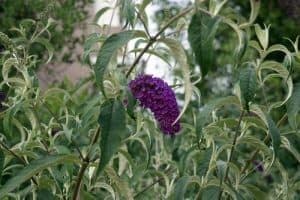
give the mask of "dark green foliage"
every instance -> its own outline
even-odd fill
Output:
[[[214,71],[216,68],[214,54],[214,48],[213,41],[214,41],[219,22],[220,22],[220,18],[216,16],[212,17],[204,12],[196,11],[190,22],[188,30],[188,39],[191,46],[195,55],[196,62],[200,65],[201,70],[203,77],[210,71]]]
[[[100,126],[101,134],[100,145],[101,153],[101,157],[97,171],[97,175],[101,173],[110,160],[116,151],[117,152],[120,145],[122,141],[126,137],[128,133],[126,129],[125,112],[124,106],[121,101],[117,100],[110,100],[101,105],[100,113],[98,121]]]
[[[105,93],[103,83],[103,79],[105,71],[114,53],[121,47],[127,43],[133,38],[138,36],[135,31],[126,31],[118,33],[112,35],[108,38],[106,39],[98,53],[97,58],[94,69],[97,83],[102,91],[103,95],[105,95]]]
[[[289,122],[291,127],[295,130],[297,130],[298,127],[297,122],[297,115],[300,109],[300,83],[295,83],[293,93],[287,104],[287,113]]]
[[[240,84],[241,95],[244,102],[244,106],[247,111],[249,111],[249,103],[253,100],[255,96],[255,92],[257,88],[257,83],[255,70],[253,67],[249,66],[241,70],[240,75],[239,86]]]
[[[78,160],[75,156],[71,155],[57,155],[55,156],[50,156],[43,158],[38,159],[29,164],[28,166],[21,170],[12,178],[3,185],[0,190],[0,198],[1,198],[18,187],[18,186],[32,177],[36,174],[49,167],[51,167],[57,165],[61,163],[71,162],[75,162]]]

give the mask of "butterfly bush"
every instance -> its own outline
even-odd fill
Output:
[[[179,115],[179,111],[174,91],[168,86],[168,84],[161,79],[150,75],[144,74],[140,74],[133,80],[129,83],[129,87],[134,97],[140,101],[140,105],[145,108],[149,108],[154,114],[155,119],[159,122],[159,126],[162,132],[166,134],[173,135],[180,130],[180,125],[178,121],[174,124],[173,124],[176,119]]]

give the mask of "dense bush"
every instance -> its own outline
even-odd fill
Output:
[[[262,3],[257,0],[249,0],[250,9],[246,17],[235,10],[230,1],[197,1],[186,8],[176,8],[173,12],[166,9],[162,12],[170,17],[158,19],[158,31],[154,34],[149,33],[149,19],[145,9],[152,1],[145,0],[139,5],[130,0],[117,1],[117,7],[105,7],[96,14],[97,19],[109,9],[120,9],[123,31],[114,34],[92,33],[85,40],[82,60],[94,70],[94,74],[74,85],[66,82],[41,92],[35,74],[36,64],[50,61],[54,50],[49,33],[55,24],[53,19],[22,21],[14,36],[0,32],[2,77],[0,100],[2,104],[0,115],[0,199],[199,199],[300,199],[300,181],[299,164],[300,160],[299,135],[300,82],[294,78],[299,74],[300,59],[298,38],[290,38],[289,48],[281,44],[270,44],[271,30],[268,25],[254,23]],[[162,79],[143,75],[149,56],[162,60],[171,66],[172,76],[168,86]],[[47,56],[40,57],[30,50],[36,42],[48,49]],[[180,112],[177,108],[173,91],[175,91]],[[276,52],[282,59],[273,59]],[[96,56],[96,62],[92,63],[92,56]],[[182,45],[187,40],[190,45]]]

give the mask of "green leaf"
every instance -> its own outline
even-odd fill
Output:
[[[118,2],[122,3],[121,4],[120,6],[120,10],[121,20],[123,17],[126,21],[126,23],[128,22],[132,27],[134,26],[135,14],[135,5],[133,1],[131,0],[122,0]]]
[[[139,37],[146,37],[144,32],[138,31],[125,31],[123,32],[117,33],[112,35],[108,38],[106,39],[98,53],[97,58],[94,69],[96,80],[96,81],[102,92],[104,96],[105,95],[103,83],[103,79],[105,71],[112,57],[117,50],[128,42],[132,39]]]
[[[215,186],[209,186],[205,188],[201,194],[201,200],[216,200],[218,199],[219,187]]]
[[[287,149],[296,159],[298,162],[299,164],[300,162],[300,153],[293,145],[288,139],[289,138],[283,137],[282,136],[282,141],[283,147]]]
[[[260,0],[250,0],[251,10],[251,15],[250,13],[249,21],[240,25],[241,28],[245,28],[253,24],[253,23],[258,15],[260,8],[260,4],[261,4]]]
[[[248,184],[242,187],[245,187],[246,190],[251,193],[251,194],[254,198],[255,200],[268,199],[268,195],[264,192],[262,191],[257,187],[253,185]]]
[[[90,60],[89,57],[90,53],[92,50],[91,51],[92,45],[93,45],[97,42],[101,41],[103,38],[103,36],[102,36],[97,33],[93,33],[89,35],[88,35],[84,43],[83,61],[85,63],[90,64]]]
[[[236,30],[237,35],[239,40],[239,44],[236,48],[234,52],[234,58],[235,60],[234,64],[239,64],[239,63],[242,59],[242,58],[244,55],[246,51],[248,44],[248,40],[246,32],[245,32],[241,30]]]
[[[239,82],[241,93],[242,98],[244,102],[244,106],[247,111],[249,111],[249,102],[250,102],[254,99],[255,93],[257,86],[257,81],[256,76],[255,69],[249,66],[247,68],[243,69],[242,70],[240,74],[240,82]]]
[[[182,109],[181,112],[177,118],[173,123],[174,124],[179,120],[186,110],[188,106],[191,99],[193,89],[192,88],[192,84],[190,78],[190,72],[186,54],[182,45],[176,40],[169,38],[165,38],[158,41],[161,42],[162,42],[169,47],[173,56],[178,62],[182,70],[182,72],[184,80],[184,89],[185,91],[184,104]]]
[[[117,174],[113,168],[109,167],[105,169],[105,171],[108,176],[111,180],[111,184],[115,185],[117,188],[120,194],[127,200],[133,200],[133,196],[131,191],[128,185],[128,182],[120,178]]]
[[[187,188],[190,183],[195,183],[199,184],[199,186],[201,185],[198,177],[194,176],[184,176],[178,179],[174,188],[174,200],[184,200],[184,195]]]
[[[200,162],[198,166],[199,171],[198,172],[200,177],[203,176],[205,176],[208,170],[211,158],[212,152],[212,146],[209,147],[209,148],[204,151],[202,151],[199,157]]]
[[[125,110],[123,106],[121,101],[117,100],[111,100],[105,102],[101,107],[98,122],[100,126],[101,134],[100,146],[101,154],[99,165],[96,174],[99,175],[103,170],[110,160],[112,156],[116,153],[122,141],[127,135],[126,125],[125,120]]]
[[[100,11],[99,9],[95,15],[94,19],[93,17],[93,22],[96,23],[97,23],[100,18],[104,13],[110,9],[112,8],[109,7],[104,7],[100,9]]]
[[[140,11],[144,11],[147,6],[153,1],[151,0],[143,0],[140,6]]]
[[[168,55],[169,57],[168,53],[167,55],[163,52],[159,51],[158,49],[152,50],[153,49],[148,49],[146,53],[145,51],[145,54],[150,54],[155,56],[159,58],[165,62],[165,63],[169,65],[169,67],[173,67],[172,66],[169,61],[168,58],[169,60]],[[132,50],[128,53],[132,53],[132,52],[134,53],[143,51],[143,48],[136,48]]]
[[[236,66],[241,60],[243,56],[244,55],[248,45],[248,40],[246,32],[240,29],[240,27],[233,21],[227,18],[223,18],[222,21],[232,28],[235,32],[237,34],[238,40],[238,45],[235,50],[234,53],[234,65]]]
[[[2,172],[4,168],[5,156],[1,146],[0,144],[0,184],[1,182]]]
[[[264,50],[266,50],[268,46],[269,40],[269,30],[270,26],[267,27],[265,24],[265,29],[263,29],[257,24],[255,24],[255,32],[260,43]]]
[[[261,81],[262,79],[262,71],[265,70],[271,70],[275,71],[278,75],[280,77],[284,80],[287,85],[288,89],[287,95],[283,101],[276,102],[271,105],[270,108],[270,109],[282,106],[283,105],[288,101],[292,94],[293,88],[293,84],[292,79],[289,74],[289,71],[281,63],[274,61],[266,61],[262,63],[261,64],[258,71],[258,76]],[[271,76],[266,76],[263,80],[264,83],[269,77],[273,77]]]
[[[203,77],[210,71],[215,70],[214,62],[215,58],[213,56],[213,43],[216,33],[220,20],[220,18],[216,16],[212,17],[205,13],[200,12],[196,12],[192,18],[188,30],[188,39],[196,58],[196,62],[200,65]]]
[[[36,37],[35,42],[39,43],[44,46],[47,50],[49,55],[47,60],[46,63],[49,63],[51,60],[54,54],[54,48],[50,42],[50,41],[44,38],[39,38],[41,37],[37,38]]]
[[[209,11],[211,14],[212,12],[214,16],[218,14],[221,9],[225,4],[228,0],[210,0],[209,7]]]
[[[291,127],[295,130],[297,130],[297,114],[299,113],[300,109],[300,82],[299,82],[294,85],[294,89],[292,94],[290,98],[287,103],[287,114],[289,123]]]
[[[3,63],[2,70],[2,76],[4,80],[8,79],[9,75],[9,71],[10,72],[12,67],[14,66],[18,66],[18,62],[17,58],[9,58]],[[20,69],[18,68],[16,67],[16,69]]]
[[[55,198],[51,190],[46,188],[40,188],[39,190],[38,188],[37,195],[37,200],[54,200]]]
[[[89,192],[87,192],[82,189],[81,188],[80,195],[80,199],[85,200],[96,200],[97,198]]]
[[[205,124],[209,121],[211,115],[210,114],[215,110],[224,105],[229,104],[234,104],[239,105],[240,103],[237,97],[233,96],[229,96],[227,97],[223,97],[210,102],[203,107],[203,108],[197,116],[196,129],[196,134],[199,135],[199,139],[201,137],[202,133],[202,129]]]
[[[266,120],[267,120],[268,128],[268,132],[272,140],[273,153],[273,160],[271,165],[270,165],[271,167],[274,162],[276,157],[277,157],[281,142],[280,133],[279,129],[276,126],[276,125],[272,119],[269,115],[270,114],[265,114]]]
[[[72,155],[57,155],[55,156],[50,156],[40,159],[34,161],[27,166],[12,178],[5,183],[0,190],[0,198],[4,197],[6,194],[12,191],[20,185],[32,177],[36,174],[49,167],[54,166],[61,163],[72,162],[78,162],[78,158],[76,156]]]

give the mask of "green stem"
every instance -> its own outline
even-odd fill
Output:
[[[229,163],[230,163],[232,159],[233,153],[235,149],[238,135],[239,135],[239,131],[241,122],[244,115],[244,109],[243,109],[240,115],[238,123],[236,127],[235,133],[231,147],[228,160],[227,163],[225,171],[225,175],[223,180],[221,177],[219,188],[220,188],[219,190],[218,199],[220,200],[222,196],[223,190],[222,186],[224,181],[225,182],[226,182],[228,178],[229,170]]]
[[[190,11],[194,9],[194,6],[192,6],[187,8],[170,19],[153,37],[151,37],[147,44],[134,61],[130,68],[126,74],[126,78],[128,78],[128,77],[133,70],[139,62],[142,57],[145,53],[151,46],[152,44],[156,42],[159,36],[175,21],[181,17],[185,15],[190,12]]]
[[[241,174],[244,174],[252,161],[253,161],[259,152],[261,150],[257,149],[256,149],[252,155],[250,159],[248,159],[246,163],[242,169],[241,172]],[[286,112],[277,123],[276,126],[279,127],[287,117],[287,116]],[[241,178],[240,182],[242,182],[255,170],[252,170],[246,174]],[[269,141],[270,137],[269,135],[266,135],[264,139],[263,140],[264,143],[267,143]]]
[[[84,173],[88,166],[91,160],[90,160],[89,156],[91,149],[92,151],[92,146],[97,142],[100,134],[100,127],[98,127],[91,142],[88,150],[86,155],[83,159],[82,162],[77,179],[75,187],[72,198],[72,200],[77,200],[80,190],[81,183],[84,175]]]

